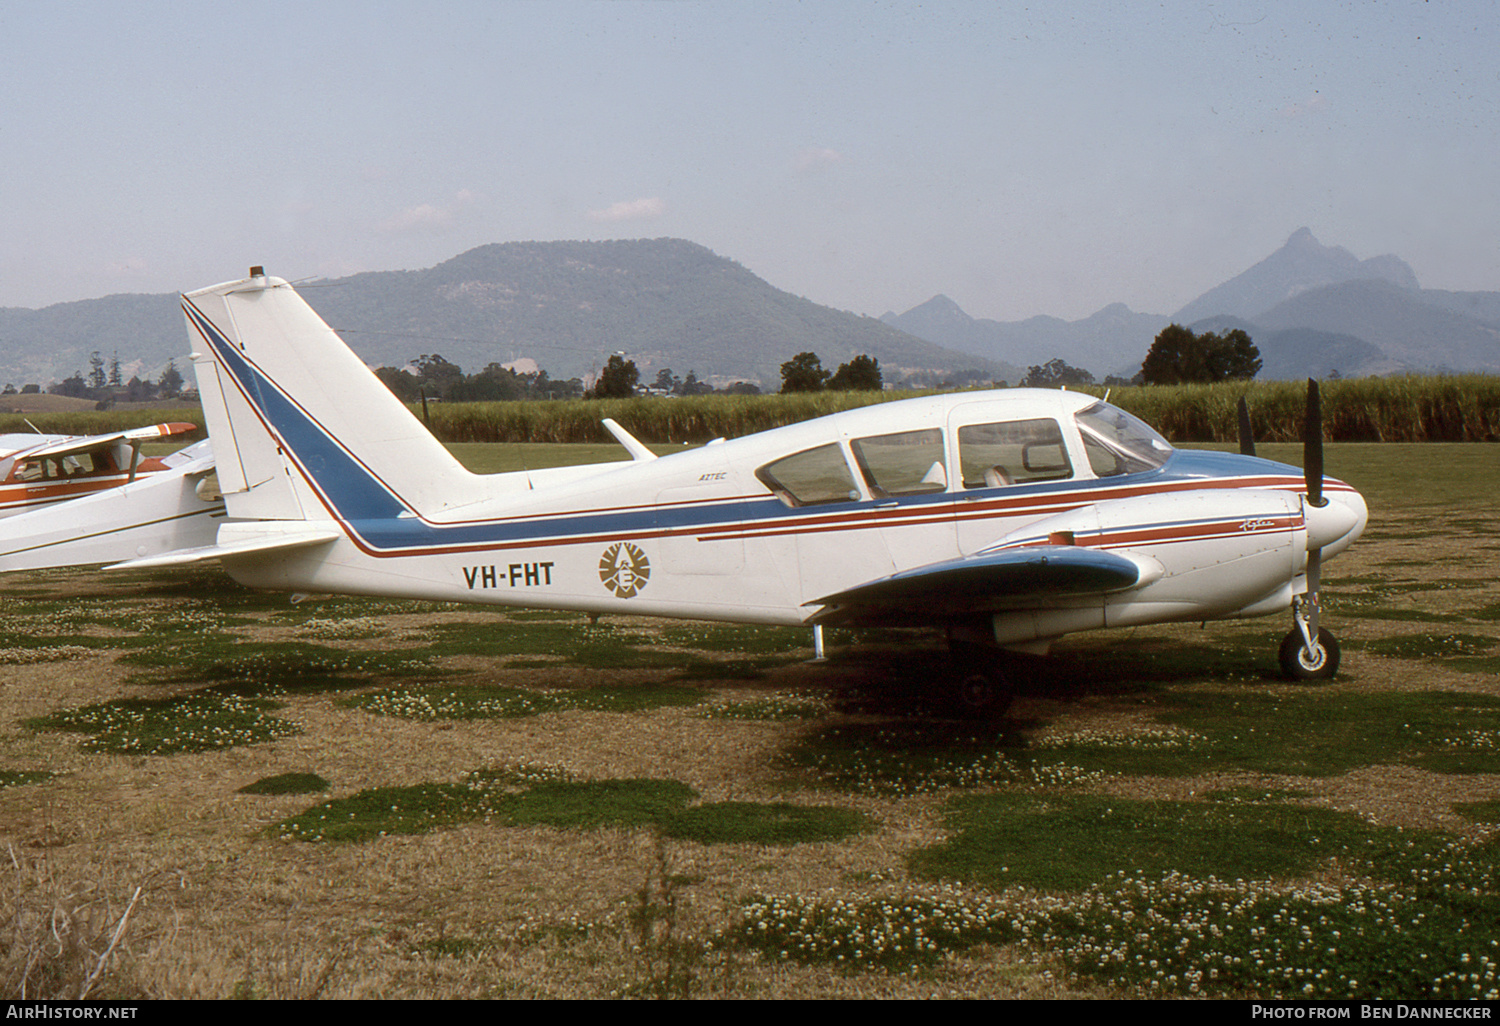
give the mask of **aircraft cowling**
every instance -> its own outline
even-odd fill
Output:
[[[1300,496],[1286,491],[1240,489],[1204,489],[1117,499],[1042,519],[1008,535],[987,550],[1052,545],[1091,546],[1129,559],[1143,569],[1136,587],[1114,593],[1056,599],[994,617],[995,640],[1002,645],[1015,645],[1098,627],[1271,614],[1290,607],[1294,582],[1306,567],[1307,533]]]

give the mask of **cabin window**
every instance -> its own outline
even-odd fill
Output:
[[[835,443],[803,451],[772,462],[756,470],[756,476],[788,506],[798,506],[859,500],[860,495],[847,462],[839,446]]]
[[[1091,468],[1097,477],[1109,477],[1151,470],[1161,466],[1171,454],[1173,448],[1164,438],[1143,422],[1118,408],[1099,402],[1075,414]]]
[[[1071,478],[1073,471],[1058,422],[1050,418],[961,426],[958,432],[961,473],[965,488],[1001,487],[1012,484]]]
[[[946,491],[948,482],[945,467],[945,456],[941,429],[935,428],[861,438],[851,442],[851,450],[873,497],[878,498]]]
[[[17,464],[11,476],[11,480],[31,483],[44,480],[47,475],[47,466],[44,460],[28,460]]]
[[[101,476],[119,472],[108,454],[84,452],[58,457],[47,457],[21,461],[15,465],[7,480],[34,484],[45,481],[65,480]]]

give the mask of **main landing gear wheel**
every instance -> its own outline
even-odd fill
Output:
[[[1328,630],[1318,629],[1316,645],[1311,653],[1307,649],[1300,629],[1293,629],[1282,641],[1279,652],[1279,659],[1283,673],[1288,678],[1294,680],[1327,680],[1334,677],[1340,661],[1340,650],[1337,642]]]
[[[950,700],[960,718],[980,720],[1001,718],[1013,702],[1012,682],[994,650],[965,644],[955,644],[951,650],[952,671]]]
[[[978,670],[970,669],[960,678],[957,698],[959,709],[964,718],[975,719],[996,719],[1002,717],[1011,705],[1013,698],[1005,680],[995,670]]]

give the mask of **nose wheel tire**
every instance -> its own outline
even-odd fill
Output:
[[[1312,651],[1308,652],[1301,630],[1293,629],[1282,641],[1279,652],[1279,660],[1284,676],[1292,680],[1327,680],[1333,678],[1339,665],[1340,651],[1337,641],[1327,630],[1319,629],[1317,636],[1317,642]]]

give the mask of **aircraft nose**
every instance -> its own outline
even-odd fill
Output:
[[[1366,525],[1369,511],[1361,494],[1354,490],[1330,492],[1325,488],[1326,504],[1320,507],[1311,505],[1304,497],[1304,513],[1308,534],[1308,549],[1322,549],[1325,557],[1341,552],[1360,536]],[[1335,485],[1342,483],[1329,482]]]

